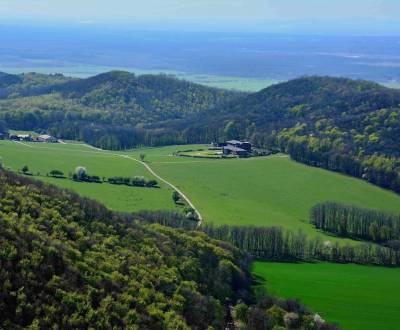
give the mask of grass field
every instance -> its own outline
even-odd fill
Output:
[[[291,161],[288,157],[281,155],[259,158],[218,160],[187,159],[166,157],[161,155],[171,153],[171,147],[147,152],[150,165],[158,173],[175,184],[189,195],[195,202],[206,221],[211,221],[222,224],[257,225],[279,225],[289,228],[301,228],[309,233],[315,233],[314,229],[308,223],[309,210],[316,203],[330,200],[396,212],[400,212],[400,196],[357,179],[320,169],[310,167]]]
[[[221,224],[255,225],[266,226],[279,225],[287,228],[296,229],[300,228],[309,234],[316,234],[315,230],[308,222],[309,209],[316,203],[329,200],[348,203],[391,211],[400,212],[400,196],[357,179],[320,169],[310,167],[291,161],[286,155],[244,159],[202,159],[171,156],[175,152],[181,150],[198,150],[205,146],[196,145],[192,146],[174,146],[158,148],[146,148],[118,154],[126,154],[139,159],[139,154],[144,153],[148,164],[160,175],[177,186],[192,200],[203,216],[205,221],[210,221]],[[77,165],[85,166],[90,174],[102,177],[140,175],[151,178],[145,168],[137,162],[119,157],[113,152],[94,150],[83,144],[51,144],[31,143],[27,146],[8,141],[0,141],[0,154],[6,165],[16,170],[27,164],[32,172],[44,175],[53,169],[60,169],[66,174],[73,171]],[[111,209],[125,211],[135,211],[145,209],[175,209],[171,196],[171,190],[163,184],[160,189],[140,188],[99,184],[80,183],[41,176],[40,178],[66,188],[73,189],[86,196],[94,198],[102,202]]]
[[[74,170],[76,166],[85,166],[90,174],[102,177],[123,176],[132,177],[137,175],[152,178],[142,165],[131,160],[119,157],[107,152],[97,151],[82,144],[53,144],[29,143],[25,145],[7,141],[0,141],[0,154],[6,166],[17,172],[22,166],[27,165],[30,171],[35,174],[34,178],[50,182],[64,188],[69,188],[85,196],[98,200],[111,209],[130,212],[146,209],[154,210],[165,209],[175,209],[171,196],[171,190],[161,183],[161,189],[155,189],[112,185],[105,183],[101,184],[89,183],[80,183],[65,179],[57,179],[46,177],[46,173],[54,169],[62,170],[66,175]],[[39,171],[41,176],[36,176]]]
[[[254,274],[265,279],[264,285],[268,288],[269,292],[281,297],[298,299],[327,320],[338,323],[345,330],[399,330],[400,316],[400,280],[400,269],[396,269],[368,266],[333,264],[328,263],[312,264],[293,264],[256,262],[254,266]]]

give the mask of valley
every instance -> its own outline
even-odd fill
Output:
[[[56,168],[66,174],[73,173],[76,166],[84,166],[90,174],[106,178],[116,176],[143,176],[149,179],[155,179],[143,165],[123,156],[140,159],[140,154],[144,154],[146,163],[160,176],[175,185],[191,198],[206,222],[217,224],[267,226],[281,226],[288,229],[301,230],[310,235],[316,235],[317,231],[309,224],[309,211],[315,204],[326,201],[333,201],[400,213],[400,197],[393,193],[357,179],[340,174],[300,164],[291,160],[285,154],[239,159],[203,159],[173,156],[174,152],[181,150],[207,148],[203,145],[192,145],[145,148],[124,152],[117,152],[93,149],[86,145],[71,141],[66,144],[18,143],[10,141],[0,141],[0,154],[6,167],[16,171],[27,165],[32,173],[40,173],[39,179],[70,189],[103,203],[112,210],[128,212],[136,212],[142,210],[177,210],[171,197],[172,189],[161,181],[159,189],[152,189],[104,184],[74,182],[70,180],[50,178],[45,175]],[[337,240],[324,234],[317,233],[330,240]]]

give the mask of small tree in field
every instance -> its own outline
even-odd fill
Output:
[[[76,167],[73,178],[80,181],[86,178],[87,174],[87,169],[85,167],[79,166],[77,167]]]
[[[178,202],[180,199],[180,194],[176,191],[175,190],[172,194],[172,198],[175,203],[179,203]]]
[[[145,159],[146,155],[142,153],[141,155],[140,153],[140,160],[143,162]]]
[[[24,165],[21,170],[23,174],[27,174],[29,171],[29,169],[27,165]]]
[[[2,157],[0,157],[0,170],[4,168],[4,163]]]

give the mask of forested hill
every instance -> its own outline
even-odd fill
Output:
[[[157,120],[182,118],[189,114],[198,113],[212,108],[221,102],[225,102],[240,93],[227,92],[228,91],[207,87],[165,75],[147,75],[137,76],[130,73],[119,71],[114,71],[85,79],[72,81],[68,83],[54,86],[53,91],[62,93],[64,98],[72,98],[87,106],[98,108],[111,109],[118,111],[143,111],[145,116],[149,116],[151,118],[143,118],[144,121],[151,122],[152,113],[158,113],[158,118],[152,118]]]
[[[143,214],[139,223],[133,215],[113,213],[97,202],[80,197],[74,193],[22,177],[0,169],[0,329],[194,329],[198,330],[232,328],[233,324],[239,324],[247,329],[263,329],[267,328],[286,329],[300,328],[315,330],[334,330],[338,328],[326,322],[295,301],[274,298],[267,295],[257,303],[250,289],[250,261],[247,255],[227,243],[211,239],[205,233],[170,228],[155,224],[147,224]]]
[[[10,98],[14,98],[26,96],[42,94],[47,92],[50,87],[56,85],[65,83],[74,79],[63,76],[64,75],[59,74],[52,74],[50,75],[34,73],[28,73],[15,75],[2,72],[0,72],[0,99]]]
[[[60,82],[62,76],[48,76],[48,84],[43,83],[42,75],[37,75],[36,87],[28,88],[21,76],[3,75],[4,80],[0,92],[0,120],[4,120],[10,128],[44,131],[65,139],[79,139],[100,147],[112,149],[120,149],[143,145],[157,145],[184,142],[176,132],[171,136],[167,136],[163,130],[155,129],[144,129],[145,125],[160,126],[160,123],[184,119],[195,114],[206,113],[224,103],[240,97],[242,93],[227,91],[203,86],[164,75],[148,75],[138,76],[125,72],[114,71],[85,79],[76,79]]]
[[[136,76],[130,73],[114,71],[86,79],[69,79],[59,75],[44,76],[31,74],[25,76],[0,75],[3,98],[0,102],[0,128],[5,125],[12,129],[44,131],[63,139],[78,139],[99,147],[109,149],[124,149],[143,145],[152,146],[173,144],[200,143],[235,138],[248,139],[258,147],[279,148],[299,161],[366,179],[375,184],[400,192],[400,90],[390,89],[371,82],[329,77],[306,77],[275,85],[253,94],[239,93],[206,87],[163,75],[152,75]]]
[[[226,300],[234,303],[236,299],[249,297],[249,265],[247,256],[225,243],[215,241],[200,233],[186,232],[156,225],[137,225],[130,217],[111,213],[100,204],[45,184],[24,179],[0,169],[0,329],[48,329],[52,328],[73,329],[189,329],[224,328],[228,318]]]
[[[339,116],[363,116],[378,109],[394,107],[400,105],[400,90],[390,89],[372,82],[329,77],[306,77],[275,85],[250,95],[230,105],[224,110],[231,113],[243,113],[243,109],[249,118],[255,119],[258,127],[268,123],[289,120],[297,121],[302,118],[308,121],[323,119],[334,119]]]
[[[199,117],[191,122],[197,122],[198,127],[206,126],[214,132],[218,132],[218,139],[238,137],[252,141],[255,145],[268,148],[274,147],[290,154],[293,159],[312,165],[321,167],[359,177],[386,188],[400,192],[400,90],[390,89],[371,82],[327,77],[306,77],[269,87],[257,93],[246,96],[234,102],[230,102],[210,116]]]
[[[267,96],[272,104],[274,99],[279,99],[282,106],[280,114],[274,121],[273,116],[270,122],[260,120],[258,131],[268,136],[266,144],[279,146],[282,150],[290,154],[295,160],[362,178],[380,186],[400,192],[400,91],[386,88],[373,83],[367,82],[333,78],[308,78],[295,81],[264,91],[254,97]],[[293,89],[297,82],[298,88],[295,92],[288,92]],[[251,107],[254,114],[260,110],[255,107]],[[286,90],[286,97],[280,93]],[[271,104],[270,108],[276,109]]]

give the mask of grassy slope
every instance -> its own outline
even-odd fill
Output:
[[[31,147],[7,141],[0,141],[0,155],[3,159],[6,166],[16,171],[24,165],[28,165],[29,169],[34,173],[40,172],[42,176],[39,178],[65,188],[70,188],[81,194],[95,199],[105,204],[109,209],[124,211],[136,211],[144,209],[175,209],[171,196],[171,190],[162,184],[160,189],[154,189],[111,185],[109,184],[79,183],[68,180],[48,178],[44,175],[55,168],[62,171],[67,175],[74,170],[76,166],[85,166],[91,175],[97,175],[101,177],[142,175],[147,178],[151,177],[143,166],[130,160],[120,158],[104,152],[99,152],[80,144],[51,144],[29,143]]]
[[[311,233],[315,231],[308,223],[308,216],[310,208],[317,202],[331,200],[396,212],[400,212],[400,196],[357,179],[320,169],[309,167],[292,161],[287,158],[277,157],[225,160],[182,159],[161,157],[163,149],[159,149],[159,155],[154,155],[150,152],[148,158],[153,168],[160,174],[176,184],[193,199],[207,221],[212,221],[225,224],[280,225],[290,228],[301,228],[307,232]]]
[[[181,188],[193,201],[207,221],[212,221],[223,224],[281,225],[290,228],[301,228],[310,234],[316,232],[308,223],[309,208],[319,201],[333,200],[392,211],[400,212],[400,196],[353,178],[296,163],[280,156],[276,157],[243,159],[218,160],[171,157],[174,151],[201,148],[198,146],[175,146],[159,148],[147,148],[129,152],[129,155],[139,158],[139,154],[144,153],[148,162],[155,171]],[[111,152],[97,151],[78,144],[31,144],[31,148],[4,140],[0,145],[0,153],[6,164],[16,170],[27,164],[31,171],[45,174],[53,169],[60,169],[66,173],[72,172],[77,165],[87,166],[89,173],[106,177],[118,175],[125,176],[142,175],[149,178],[149,175],[140,164],[115,156]],[[171,197],[171,191],[164,186],[160,189],[135,188],[120,186],[76,183],[68,180],[58,180],[44,177],[44,179],[75,190],[87,196],[95,198],[114,210],[131,211],[143,209],[174,209]]]
[[[255,274],[266,279],[265,284],[270,292],[286,298],[298,298],[309,307],[331,321],[339,323],[344,330],[378,330],[382,329],[389,330],[397,329],[400,322],[400,297],[400,269],[395,269],[354,265],[331,264],[327,263],[317,264],[291,264],[256,262],[254,269]]]

